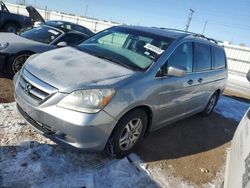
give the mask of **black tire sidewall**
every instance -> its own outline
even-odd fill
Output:
[[[22,55],[30,55],[28,56],[32,55],[32,53],[26,52],[21,52],[23,53],[19,53],[10,57],[9,58],[7,62],[7,74],[12,78],[15,74],[15,72],[13,70],[13,65],[16,58]]]
[[[116,126],[114,131],[110,139],[110,142],[112,149],[110,147],[109,149],[113,150],[113,153],[112,153],[115,157],[120,158],[125,156],[132,152],[139,144],[142,140],[144,136],[146,130],[147,124],[147,115],[144,110],[140,109],[137,109],[130,112],[120,119]],[[120,149],[119,142],[120,137],[124,128],[127,124],[130,121],[135,118],[140,118],[142,122],[142,131],[138,139],[134,145],[130,149],[126,150],[125,151]]]
[[[213,110],[215,107],[217,103],[219,98],[219,94],[217,92],[213,94],[209,99],[209,101],[204,110],[202,114],[202,115],[206,117],[206,116],[210,116],[212,114]],[[209,105],[211,98],[215,96],[216,98],[216,99],[215,103],[213,107],[209,113],[208,114],[207,109]]]
[[[13,33],[17,33],[18,29],[18,27],[14,24],[6,24],[4,28],[5,31],[8,32],[10,32],[7,30],[11,27],[16,29],[14,30],[17,31]]]

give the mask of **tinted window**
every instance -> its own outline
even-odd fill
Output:
[[[195,71],[202,71],[211,69],[212,58],[211,57],[211,50],[210,46],[205,44],[199,43],[195,43]]]
[[[36,41],[43,43],[49,44],[50,43],[58,38],[58,37],[63,33],[55,29],[49,27],[43,26],[39,26],[41,27],[38,27],[25,31],[22,33],[20,35],[25,38]]]
[[[74,25],[73,29],[77,31],[81,32],[90,36],[92,36],[94,33],[88,29],[77,25]]]
[[[65,35],[61,38],[60,38],[58,42],[57,41],[57,45],[59,42],[65,42],[69,45],[74,45],[78,44],[84,40],[85,38],[84,36],[76,34],[70,33]]]
[[[214,51],[214,59],[215,69],[224,68],[225,68],[226,59],[225,58],[225,54],[223,49],[217,48],[215,46]]]
[[[173,53],[168,60],[168,66],[180,66],[186,68],[188,72],[192,72],[193,64],[193,50],[192,43],[190,42],[188,43],[184,43],[177,47],[177,48]]]

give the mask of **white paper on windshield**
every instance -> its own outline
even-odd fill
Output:
[[[156,53],[160,55],[161,54],[165,51],[163,50],[162,49],[155,46],[151,44],[147,43],[144,47],[145,48]]]
[[[48,30],[48,32],[53,33],[51,34],[57,35],[60,33],[54,30],[50,30],[52,29]]]

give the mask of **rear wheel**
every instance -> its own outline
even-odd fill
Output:
[[[202,113],[203,116],[207,116],[211,115],[212,112],[217,103],[219,97],[219,93],[217,92],[215,92],[211,97],[209,100],[208,104],[207,105]]]
[[[14,24],[10,23],[8,25],[7,23],[4,27],[4,31],[6,32],[17,33],[18,29],[18,26]]]
[[[132,111],[127,114],[118,122],[114,131],[107,145],[107,149],[109,154],[114,156],[118,158],[124,157],[130,153],[136,148],[143,138],[143,136],[145,132],[147,124],[147,116],[143,109],[137,109],[133,111]]]
[[[27,52],[23,52],[25,53],[20,53],[10,58],[8,65],[8,74],[12,77],[21,69],[26,60],[30,57],[31,53]]]

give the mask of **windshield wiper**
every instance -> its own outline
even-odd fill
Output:
[[[96,55],[97,57],[110,61],[123,66],[129,69],[135,70],[137,68],[128,65],[124,63],[123,62],[116,59],[112,58],[108,56]]]

